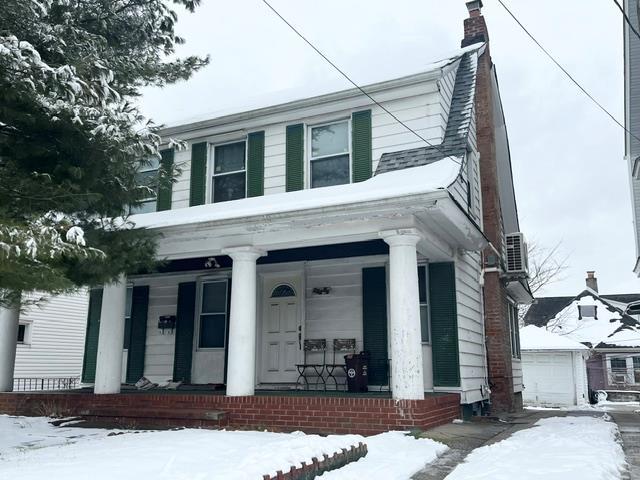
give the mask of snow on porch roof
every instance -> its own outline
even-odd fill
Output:
[[[587,350],[588,348],[584,345],[567,337],[554,333],[548,331],[544,328],[529,325],[520,329],[520,334],[521,350]]]
[[[135,224],[135,228],[160,228],[199,223],[221,221],[296,212],[321,208],[338,207],[370,202],[399,198],[442,191],[452,184],[459,174],[461,158],[448,158],[428,165],[385,173],[359,183],[303,190],[242,199],[193,207],[131,216],[129,220]]]

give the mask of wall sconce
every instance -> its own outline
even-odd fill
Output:
[[[328,287],[316,287],[312,289],[313,294],[318,295],[329,295],[332,289],[331,288],[331,287],[326,286]]]
[[[176,315],[160,315],[158,322],[158,327],[162,332],[163,336],[166,329],[170,330],[169,334],[172,334],[175,328],[176,322]]]
[[[205,263],[205,268],[220,268],[220,264],[217,261],[216,257],[208,257],[206,262]]]

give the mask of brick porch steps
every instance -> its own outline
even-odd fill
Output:
[[[178,427],[265,429],[276,431],[302,430],[308,433],[337,434],[356,433],[369,435],[391,430],[426,429],[449,422],[460,417],[459,395],[455,394],[428,394],[424,400],[410,400],[396,401],[390,398],[369,397],[365,395],[357,397],[287,396],[279,394],[244,397],[228,397],[218,394],[178,393],[124,393],[112,395],[94,395],[90,393],[45,392],[41,393],[10,393],[0,394],[0,413],[19,415],[43,415],[80,416],[90,422],[112,422],[113,426],[142,428],[142,426],[167,428]]]

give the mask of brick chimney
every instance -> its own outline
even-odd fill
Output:
[[[484,17],[482,15],[481,10],[483,6],[482,0],[474,0],[466,2],[470,17],[464,20],[464,37],[461,43],[461,48],[477,43],[483,43],[489,41],[488,31]]]
[[[595,271],[587,271],[586,286],[592,290],[593,290],[598,293],[598,284],[597,279],[595,276]]]

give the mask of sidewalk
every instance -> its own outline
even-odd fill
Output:
[[[553,411],[525,411],[521,413],[507,415],[499,418],[493,417],[476,417],[470,421],[458,424],[454,423],[444,425],[422,433],[422,437],[441,442],[449,446],[450,450],[416,474],[411,479],[416,480],[443,480],[471,451],[482,446],[498,442],[507,438],[517,431],[531,427],[536,422],[542,418],[557,416],[565,416],[567,412]]]
[[[625,454],[629,469],[627,478],[631,480],[640,480],[640,415],[632,412],[624,412],[612,411],[608,413],[618,425],[621,435]]]

